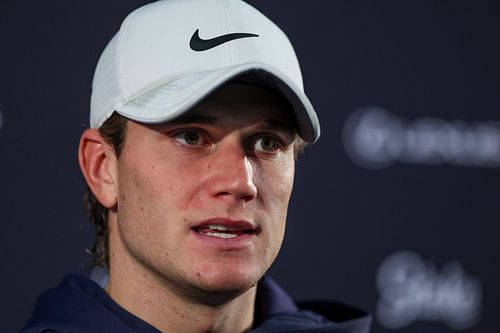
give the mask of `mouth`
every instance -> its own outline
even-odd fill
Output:
[[[228,240],[240,237],[243,235],[254,235],[258,233],[258,228],[254,225],[249,222],[245,221],[238,221],[223,219],[212,219],[203,222],[193,227],[192,230],[203,236],[211,237],[215,238]]]

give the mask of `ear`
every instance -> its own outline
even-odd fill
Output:
[[[108,143],[103,139],[98,130],[94,129],[87,129],[82,133],[79,146],[79,164],[84,177],[90,189],[98,201],[106,208],[111,208],[115,206],[117,202],[118,191],[117,176],[117,161],[115,153]]]

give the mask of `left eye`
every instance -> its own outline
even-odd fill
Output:
[[[181,143],[181,144],[194,146],[203,144],[203,140],[202,136],[200,132],[195,130],[187,130],[182,132],[175,135],[176,140]]]
[[[255,142],[255,144],[254,149],[258,151],[269,152],[274,152],[280,148],[281,147],[281,143],[275,138],[271,136],[267,135],[258,138]]]

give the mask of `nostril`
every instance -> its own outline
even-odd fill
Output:
[[[256,197],[253,195],[246,195],[248,196],[243,196],[241,199],[247,202],[252,200]]]
[[[257,191],[254,182],[254,173],[252,163],[242,151],[240,146],[239,148],[221,150],[213,156],[213,160],[206,164],[207,175],[206,186],[208,192],[215,197],[226,198],[231,197],[235,200],[242,201],[240,200],[249,201],[255,197]]]

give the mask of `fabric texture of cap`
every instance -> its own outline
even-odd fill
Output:
[[[158,123],[171,120],[186,112],[193,106],[224,83],[237,78],[246,81],[270,85],[286,97],[292,106],[297,120],[299,135],[307,142],[315,142],[320,134],[319,122],[313,107],[304,92],[300,67],[292,45],[281,29],[260,12],[242,0],[162,0],[140,7],[125,18],[118,32],[107,45],[98,62],[92,87],[90,123],[92,128],[99,128],[115,111],[128,118],[145,123]]]

